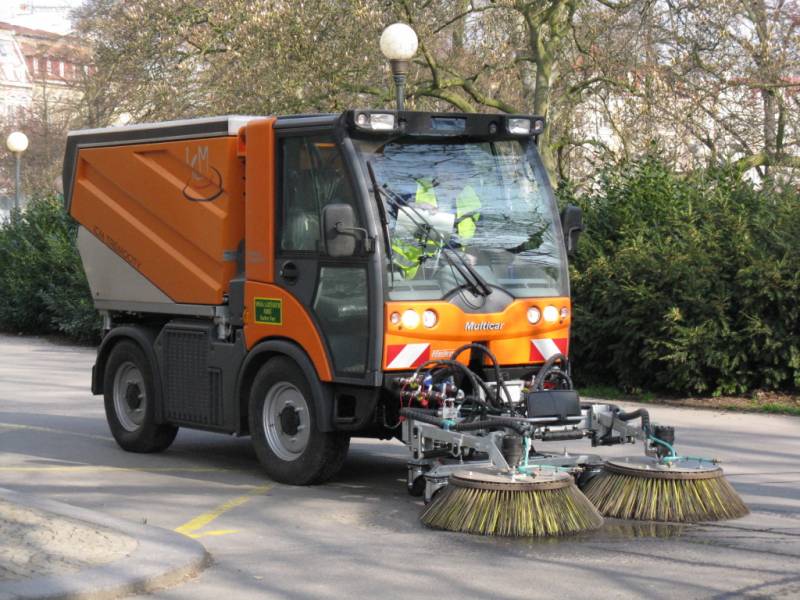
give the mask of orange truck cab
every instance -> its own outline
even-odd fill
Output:
[[[351,436],[399,437],[400,411],[413,372],[432,361],[459,361],[491,384],[499,377],[517,394],[550,356],[568,353],[571,312],[566,258],[581,229],[579,209],[570,206],[560,215],[535,144],[545,122],[536,116],[349,110],[344,113],[271,117],[232,116],[70,132],[64,164],[65,206],[79,224],[78,246],[96,307],[103,314],[104,334],[93,371],[92,392],[103,395],[109,426],[118,443],[129,451],[152,452],[168,448],[180,426],[252,437],[258,457],[272,479],[295,484],[316,483],[332,477],[344,461]]]

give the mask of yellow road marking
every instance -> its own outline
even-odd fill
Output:
[[[25,430],[38,432],[62,434],[63,435],[69,435],[91,439],[96,439],[106,441],[114,441],[112,437],[96,434],[90,434],[84,433],[39,426],[17,424],[11,423],[0,422],[0,428],[15,430]]]
[[[273,484],[265,484],[255,487],[246,494],[230,500],[218,506],[212,510],[199,516],[194,518],[175,529],[176,532],[192,537],[201,537],[205,535],[223,535],[227,533],[233,533],[237,530],[216,530],[207,532],[197,533],[196,532],[212,522],[225,513],[248,502],[252,497],[263,493],[269,490]]]
[[[189,537],[196,539],[208,536],[216,536],[230,534],[239,532],[239,530],[224,529],[226,530],[212,530],[204,532],[188,534],[188,538]]]
[[[162,473],[185,472],[222,472],[228,469],[216,467],[124,467],[81,465],[70,465],[58,466],[49,465],[45,466],[0,466],[0,472],[104,472],[125,471]],[[176,528],[177,532],[196,539],[201,537],[225,535],[238,532],[240,530],[222,529],[197,532],[226,512],[246,503],[254,496],[265,492],[271,488],[273,484],[266,484],[254,488],[246,494],[228,501],[209,512],[201,515]],[[0,429],[13,430],[21,430],[68,435],[105,441],[114,441],[112,437],[95,434],[90,434],[39,426],[0,422]]]

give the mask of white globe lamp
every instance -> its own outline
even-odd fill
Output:
[[[385,57],[390,61],[393,77],[395,83],[397,110],[404,110],[404,91],[406,78],[409,68],[410,61],[416,53],[418,46],[418,38],[413,29],[405,23],[394,23],[383,30],[380,40],[380,48]]]
[[[6,143],[8,150],[14,153],[20,153],[25,151],[28,147],[29,141],[27,137],[23,132],[15,131],[8,136]]]

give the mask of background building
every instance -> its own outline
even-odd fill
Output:
[[[47,167],[61,151],[63,133],[67,128],[82,94],[82,82],[92,71],[89,50],[72,36],[0,21],[0,132],[4,141],[8,132],[17,129],[24,131],[31,140],[31,147],[24,157],[26,164],[37,168],[42,180],[35,183],[33,188],[56,187],[52,167]],[[4,143],[0,149],[0,217],[13,203],[13,159],[6,150]],[[27,168],[27,185],[32,174]]]

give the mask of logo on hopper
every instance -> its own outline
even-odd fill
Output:
[[[218,169],[209,164],[209,146],[199,146],[193,149],[187,144],[185,148],[185,163],[189,170],[189,175],[182,191],[184,197],[188,200],[194,202],[212,202],[224,193],[222,176]]]
[[[465,331],[498,331],[502,329],[504,324],[502,323],[480,322],[474,322],[470,321],[465,324]]]

